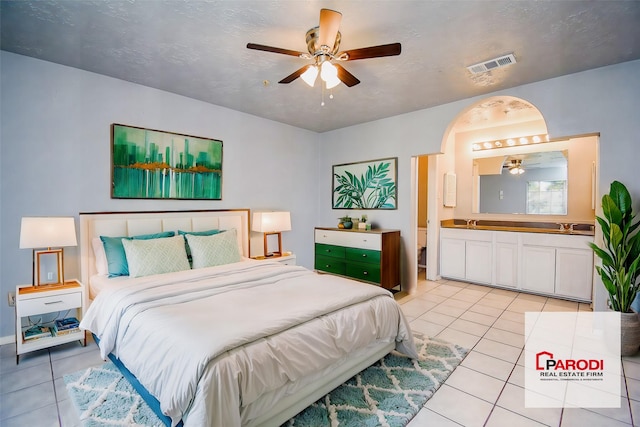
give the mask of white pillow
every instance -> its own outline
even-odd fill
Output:
[[[189,245],[192,257],[192,268],[202,268],[238,262],[242,260],[239,249],[235,229],[231,229],[217,234],[208,236],[188,235],[185,236]]]
[[[126,256],[129,270],[130,277],[138,277],[187,270],[191,269],[188,261],[183,236],[175,236],[173,237],[143,240],[134,240],[122,239],[122,241]]]
[[[92,238],[92,246],[94,254],[96,270],[99,275],[108,275],[108,265],[106,255],[102,241],[99,237]]]

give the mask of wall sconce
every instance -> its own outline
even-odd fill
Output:
[[[77,245],[74,217],[23,217],[21,221],[20,240],[20,249],[27,248],[33,249],[33,286],[45,285],[64,284],[63,247],[73,246]],[[39,248],[48,248],[45,250],[36,250]]]
[[[290,212],[254,212],[253,217],[252,230],[258,232],[264,233],[264,254],[266,257],[275,256],[282,256],[283,252],[282,250],[281,233],[283,231],[290,231],[291,227]],[[268,235],[278,235],[278,251],[272,252],[268,252]]]
[[[474,143],[472,146],[472,151],[478,151],[517,146],[550,142],[549,135],[533,135],[529,136],[490,141]]]

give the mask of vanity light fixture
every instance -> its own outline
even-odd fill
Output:
[[[494,149],[506,147],[511,147],[519,145],[526,145],[532,143],[537,144],[545,142],[550,142],[548,135],[533,135],[529,136],[490,141],[473,143],[472,148],[473,151],[478,151]]]

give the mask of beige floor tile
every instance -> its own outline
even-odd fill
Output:
[[[416,318],[419,317],[430,309],[430,308],[425,307],[425,301],[415,298],[405,303],[400,306],[404,314],[408,316]]]
[[[447,341],[450,343],[456,344],[466,349],[472,349],[478,341],[480,337],[460,331],[447,327],[436,337],[438,337]]]
[[[418,413],[410,422],[407,426],[408,427],[459,427],[459,424],[440,415],[427,408],[422,408]]]
[[[434,337],[438,335],[445,327],[445,326],[430,322],[420,319],[416,319],[410,323],[411,327],[413,331],[417,332],[429,337]]]
[[[465,320],[459,318],[453,322],[448,327],[454,329],[464,332],[481,337],[484,335],[489,328],[489,326]]]
[[[430,293],[426,293],[424,294],[418,295],[416,298],[420,300],[431,302],[436,303],[434,304],[439,304],[447,300],[449,298]]]
[[[497,319],[496,317],[476,312],[471,310],[471,308],[461,315],[460,319],[469,321],[477,323],[488,326],[491,326]]]
[[[448,326],[458,318],[456,317],[445,314],[432,310],[422,315],[419,319],[440,325],[444,326]]]
[[[584,427],[582,426],[597,427],[601,426],[606,427],[629,426],[630,424],[619,421],[586,409],[578,408],[565,408],[562,415],[561,427]]]
[[[488,293],[488,295],[479,300],[477,304],[490,307],[497,309],[504,310],[512,303],[512,299],[496,298],[490,298]]]
[[[522,351],[521,347],[515,347],[502,343],[485,338],[483,338],[478,342],[474,348],[475,351],[512,363],[516,363]]]
[[[524,366],[518,365],[516,365],[508,379],[508,382],[512,384],[523,388],[525,387],[525,383],[524,376],[525,370]]]
[[[544,302],[536,301],[525,300],[519,299],[521,300],[514,300],[507,308],[507,310],[515,312],[522,313],[529,311],[535,312],[536,311],[541,311],[544,306]]]
[[[464,366],[458,366],[447,380],[446,384],[457,389],[486,401],[492,404],[496,402],[504,386],[504,382],[495,378],[474,370],[468,368]]]
[[[489,329],[485,335],[485,339],[486,338],[516,347],[524,347],[524,335],[511,332],[491,327],[493,328]]]
[[[461,316],[466,310],[465,308],[455,307],[444,302],[435,307],[430,311],[444,314],[450,316],[457,317]]]
[[[518,301],[522,300],[539,302],[544,303],[549,299],[548,297],[532,294],[525,293],[521,293],[517,295],[516,300]]]
[[[46,406],[37,408],[33,408],[27,412],[1,421],[0,424],[4,427],[24,427],[28,426],[47,427],[59,427],[60,425],[58,421],[58,410],[56,404],[50,404]]]
[[[524,400],[524,389],[509,383],[508,382],[505,386],[497,403],[498,406],[521,415],[528,418],[550,426],[558,426],[561,418],[562,408],[525,408]]]
[[[538,422],[500,407],[495,407],[492,412],[485,426],[486,427],[542,427],[545,425]]]
[[[501,308],[497,308],[485,305],[482,304],[482,300],[469,308],[468,312],[469,311],[489,316],[496,318],[500,317],[505,310]]]
[[[493,405],[487,402],[456,389],[445,384],[436,392],[432,398],[428,400],[425,407],[444,417],[460,424],[466,427],[479,427],[483,426],[491,411]]]
[[[499,329],[511,332],[518,334],[524,335],[525,330],[524,323],[517,322],[505,319],[501,317],[491,326],[494,328]]]
[[[640,381],[640,363],[636,363],[637,355],[632,358],[624,357],[622,361],[623,366],[624,374],[627,378],[632,378]]]
[[[525,317],[523,313],[518,313],[506,310],[500,315],[500,317],[498,318],[514,322],[516,322],[524,324],[525,322]]]
[[[460,291],[460,288],[456,286],[452,286],[448,284],[442,284],[436,288],[431,291],[430,292],[430,293],[446,297],[450,297]]]
[[[498,379],[505,382],[509,377],[514,367],[514,363],[507,362],[481,353],[474,350],[469,353],[462,362],[460,365]]]

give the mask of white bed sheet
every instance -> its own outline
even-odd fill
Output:
[[[287,266],[274,262],[245,261],[230,265],[113,282],[97,296],[80,325],[98,335],[103,358],[110,352],[114,353],[159,401],[163,412],[172,418],[174,425],[182,418],[186,426],[238,426],[247,424],[260,415],[269,402],[260,398],[266,395],[282,398],[276,391],[305,378],[310,378],[362,349],[380,342],[396,341],[396,349],[417,358],[410,329],[398,305],[387,290],[334,276],[316,274],[301,267]]]

